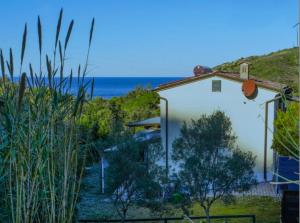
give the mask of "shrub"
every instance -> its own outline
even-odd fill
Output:
[[[299,103],[291,102],[287,104],[286,111],[278,110],[277,117],[274,123],[275,130],[273,140],[272,148],[277,151],[281,155],[286,155],[291,156],[298,157],[299,149]]]

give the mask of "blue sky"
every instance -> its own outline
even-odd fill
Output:
[[[67,65],[71,67],[83,62],[85,57],[90,22],[94,16],[96,20],[95,34],[90,59],[90,76],[186,76],[192,74],[193,67],[197,64],[213,66],[242,57],[263,54],[278,50],[295,46],[296,42],[296,30],[291,27],[298,22],[298,0],[292,0],[153,0],[87,0],[83,1],[61,0],[30,0],[22,1],[11,0],[1,2],[0,15],[0,46],[7,55],[10,46],[15,50],[16,61],[20,56],[21,39],[25,21],[28,25],[28,47],[26,53],[26,64],[30,61],[37,67],[38,59],[36,22],[38,14],[42,18],[44,42],[44,51],[51,53],[53,44],[57,20],[60,8],[64,7],[63,30],[63,36],[71,19],[75,20],[74,28],[68,53]]]

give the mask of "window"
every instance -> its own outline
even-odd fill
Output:
[[[212,92],[221,92],[221,80],[212,80]]]

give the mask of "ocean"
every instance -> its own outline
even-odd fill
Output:
[[[95,96],[102,97],[108,99],[113,97],[122,96],[133,90],[137,87],[149,87],[153,89],[154,88],[161,84],[162,84],[181,79],[184,77],[95,77],[94,88],[94,98]],[[89,77],[86,77],[86,81],[93,78]]]
[[[153,89],[162,84],[163,84],[182,79],[185,77],[94,77],[94,92],[93,97],[101,97],[107,99],[114,97],[122,96],[133,90],[137,87],[149,88]],[[70,89],[72,94],[76,95],[78,91],[78,86],[77,77],[73,77],[71,89]],[[93,77],[85,77],[85,83],[91,81]],[[18,82],[19,81],[19,77],[15,76],[13,81]],[[59,82],[59,78],[55,77],[55,81]],[[45,81],[47,85],[48,80],[45,76]],[[87,90],[90,91],[90,89]],[[30,77],[29,80],[30,82]]]

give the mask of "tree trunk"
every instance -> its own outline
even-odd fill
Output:
[[[124,223],[126,218],[124,215],[123,215],[121,219],[121,223]]]
[[[204,209],[206,216],[206,223],[210,223],[210,217],[209,210],[209,206],[208,208],[204,208]]]
[[[123,212],[122,219],[121,217],[121,222],[124,223],[126,219],[127,210],[124,209],[122,212]]]

